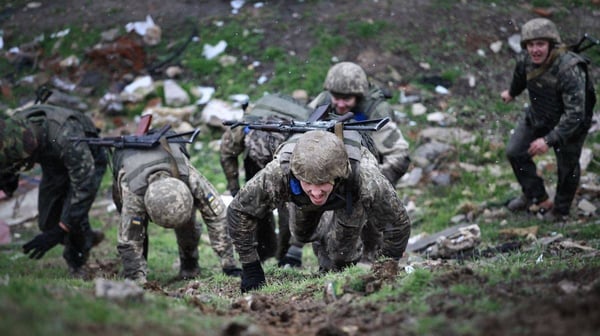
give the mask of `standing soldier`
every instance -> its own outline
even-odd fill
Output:
[[[322,271],[339,270],[360,261],[364,254],[389,257],[398,259],[402,256],[407,244],[410,232],[410,222],[405,209],[394,188],[382,174],[374,157],[368,150],[360,145],[360,135],[355,132],[343,132],[344,141],[332,133],[324,131],[310,131],[283,144],[273,160],[240,190],[228,208],[228,225],[242,264],[241,292],[259,288],[265,284],[265,276],[255,247],[255,234],[261,224],[256,218],[263,218],[266,213],[286,202],[290,202],[296,220],[289,223],[293,238],[302,244],[311,242]],[[365,240],[377,241],[377,244],[364,244]],[[366,231],[367,220],[373,229]]]
[[[64,244],[63,256],[73,277],[85,277],[83,267],[88,258],[90,249],[103,239],[103,233],[91,230],[88,214],[100,185],[107,163],[106,151],[102,148],[91,148],[85,143],[76,143],[69,140],[70,137],[98,137],[98,131],[90,118],[83,113],[45,104],[39,104],[20,110],[11,118],[0,121],[1,138],[0,153],[0,185],[7,195],[11,195],[18,186],[19,171],[31,169],[35,163],[39,163],[42,170],[42,179],[39,187],[38,206],[39,215],[38,224],[41,233],[23,246],[23,250],[30,258],[39,259],[49,250],[58,244]]]
[[[227,180],[227,188],[234,197],[240,189],[238,156],[243,155],[243,164],[245,172],[245,182],[249,181],[257,172],[266,166],[273,158],[275,151],[280,144],[287,139],[289,134],[250,129],[243,127],[228,129],[223,133],[220,149],[220,161]],[[290,240],[288,211],[286,206],[278,207],[279,227],[279,234],[275,230],[275,223],[272,213],[267,214],[265,218],[260,219],[266,223],[260,226],[257,235],[258,252],[261,262],[275,255],[279,263],[291,263],[284,258],[290,245]],[[263,120],[268,121],[295,120],[304,121],[309,117],[311,110],[291,97],[280,94],[270,94],[259,99],[249,111],[245,117],[248,122]],[[300,266],[301,258],[293,261],[294,266]]]
[[[208,228],[208,233],[212,247],[220,259],[223,273],[232,276],[239,276],[241,269],[236,265],[231,239],[227,231],[225,206],[219,194],[214,187],[191,163],[184,144],[178,143],[165,144],[149,149],[122,148],[115,150],[113,157],[113,200],[120,214],[120,223],[118,233],[118,251],[123,263],[123,276],[142,284],[147,281],[148,233],[148,221],[150,220],[160,226],[174,229],[177,240],[180,262],[179,278],[186,279],[195,277],[199,274],[198,245],[202,227],[196,222],[195,211],[199,210],[202,217]]]
[[[349,112],[353,112],[355,120],[377,119],[389,117],[390,121],[380,130],[372,135],[375,147],[380,157],[380,166],[383,173],[394,186],[409,168],[410,161],[409,152],[409,145],[395,122],[396,118],[392,108],[386,100],[386,96],[381,89],[369,83],[365,71],[357,64],[350,62],[341,62],[331,67],[326,76],[323,86],[326,91],[319,94],[308,106],[321,112],[316,116],[322,119],[336,119]]]
[[[529,209],[537,210],[548,220],[561,220],[568,216],[580,179],[580,170],[579,159],[586,136],[591,125],[595,95],[593,83],[587,70],[587,61],[579,55],[570,51],[562,44],[557,28],[553,22],[543,17],[529,21],[523,25],[521,46],[527,51],[518,55],[510,89],[502,92],[501,97],[504,102],[510,102],[527,88],[531,103],[520,120],[507,145],[506,154],[524,194],[508,203],[508,208],[513,211]],[[542,177],[538,176],[533,157],[547,152],[552,147],[557,158],[558,178],[554,202],[548,197]]]

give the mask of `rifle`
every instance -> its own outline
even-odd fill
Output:
[[[146,149],[153,148],[160,144],[160,140],[164,137],[169,143],[193,143],[200,131],[198,128],[191,131],[175,134],[166,135],[172,125],[165,125],[157,131],[150,134],[140,135],[127,135],[115,137],[93,138],[88,138],[70,137],[69,140],[77,143],[86,142],[88,145],[121,148],[127,148]],[[190,135],[189,139],[185,139],[184,137]]]
[[[380,119],[375,119],[360,121],[356,121],[340,122],[339,120],[319,121],[308,121],[304,122],[291,120],[279,121],[256,121],[248,122],[231,120],[229,121],[223,121],[223,125],[233,128],[240,126],[244,126],[253,129],[271,132],[280,132],[301,133],[316,130],[324,130],[334,132],[337,124],[340,124],[343,130],[368,131],[377,131],[383,127],[390,119],[388,117]]]
[[[600,40],[597,39],[591,36],[587,33],[584,33],[584,34],[580,40],[575,44],[568,47],[570,51],[572,51],[576,53],[580,53],[590,48],[591,47],[600,45]],[[584,45],[584,42],[588,42],[588,44]]]

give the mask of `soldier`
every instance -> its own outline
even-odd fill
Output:
[[[234,258],[231,239],[227,231],[225,205],[214,187],[191,163],[184,145],[179,143],[166,144],[150,149],[140,149],[124,148],[115,150],[113,157],[113,200],[120,214],[120,223],[118,233],[118,251],[123,263],[123,276],[143,285],[147,281],[148,233],[147,225],[149,220],[163,227],[174,229],[177,240],[180,260],[179,278],[188,279],[199,275],[198,246],[202,227],[195,220],[195,210],[199,210],[203,220],[206,224],[212,248],[221,260],[222,271],[228,276],[239,276],[241,271]]]
[[[410,222],[405,209],[394,188],[380,171],[374,156],[365,148],[359,145],[361,136],[355,132],[344,132],[342,140],[332,133],[324,131],[310,131],[288,141],[281,146],[274,159],[240,190],[227,209],[228,225],[242,265],[241,292],[259,288],[265,284],[264,273],[255,248],[255,233],[261,223],[256,220],[286,201],[290,203],[295,221],[290,221],[290,229],[294,238],[300,243],[312,243],[321,271],[339,270],[357,262],[366,254],[397,259],[401,257],[406,247],[410,232]],[[367,241],[371,242],[366,245],[371,251],[363,251],[363,244]],[[371,230],[365,230],[365,225],[371,225]]]
[[[80,112],[50,105],[40,104],[20,110],[11,118],[0,121],[0,187],[9,196],[17,189],[20,170],[30,170],[35,163],[39,163],[42,170],[42,179],[39,187],[38,204],[38,226],[42,232],[23,246],[23,250],[30,258],[39,259],[49,250],[59,244],[64,244],[63,256],[72,275],[78,277],[85,277],[84,265],[88,258],[90,249],[101,241],[104,235],[91,229],[88,214],[94,200],[107,164],[106,151],[101,148],[90,148],[87,144],[70,141],[69,137],[98,137],[98,131],[89,117]]]
[[[521,45],[525,51],[518,55],[510,89],[502,92],[501,97],[504,102],[510,102],[527,88],[531,103],[520,120],[507,145],[506,153],[518,182],[521,186],[523,194],[508,203],[508,208],[513,211],[529,209],[540,212],[546,220],[561,220],[568,216],[580,179],[580,170],[579,159],[586,136],[591,124],[595,95],[593,83],[587,70],[587,61],[579,55],[569,51],[561,42],[560,36],[554,22],[544,18],[538,18],[529,21],[523,25]],[[543,180],[537,173],[533,157],[547,152],[550,148],[554,149],[558,169],[557,173],[558,177],[554,202],[548,197]]]
[[[240,188],[238,173],[239,172],[238,157],[243,154],[243,162],[245,173],[245,182],[249,180],[271,160],[277,147],[289,136],[284,133],[253,130],[241,127],[227,129],[222,136],[220,150],[220,161],[227,180],[227,188],[232,196],[236,195]],[[275,233],[275,223],[272,213],[267,214],[265,218],[261,219],[266,224],[260,225],[257,234],[258,253],[261,261],[275,256],[281,265],[288,264],[299,267],[302,259],[287,260],[285,256],[290,244],[289,222],[287,206],[278,207],[279,223],[279,233]],[[260,120],[299,120],[304,121],[309,117],[311,110],[291,97],[280,94],[270,94],[259,99],[249,111],[245,117],[247,121]]]
[[[353,112],[356,120],[376,119],[389,117],[390,121],[384,128],[372,135],[375,147],[380,155],[380,166],[383,173],[394,186],[409,168],[410,160],[408,149],[409,145],[396,123],[396,118],[392,108],[386,100],[385,95],[381,89],[369,83],[365,71],[357,64],[350,62],[342,62],[330,67],[323,84],[325,91],[319,94],[308,106],[317,110],[322,115],[321,119],[335,119],[349,112]]]

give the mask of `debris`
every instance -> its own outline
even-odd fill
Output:
[[[209,60],[214,58],[226,50],[227,44],[225,41],[221,40],[215,45],[205,44],[203,48],[203,52],[202,53],[205,58]]]
[[[105,298],[113,300],[142,300],[145,291],[133,281],[128,279],[121,281],[114,281],[101,278],[95,278],[95,293],[96,297]]]

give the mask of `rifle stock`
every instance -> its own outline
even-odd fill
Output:
[[[171,126],[167,124],[154,133],[142,135],[127,135],[115,137],[93,138],[86,138],[72,137],[68,139],[77,143],[84,142],[91,146],[98,146],[120,148],[118,149],[124,148],[147,149],[156,147],[160,143],[160,139],[163,137],[170,143],[193,143],[200,131],[199,129],[195,129],[192,131],[181,133],[166,135],[166,133],[170,130]],[[184,138],[189,135],[189,139]]]

